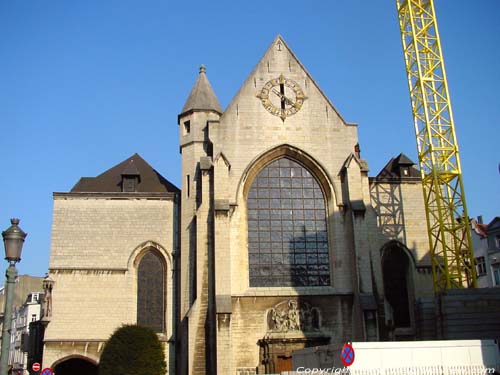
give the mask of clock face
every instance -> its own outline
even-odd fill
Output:
[[[279,117],[284,121],[288,117],[298,112],[301,108],[305,99],[307,99],[299,85],[295,81],[285,78],[282,73],[278,78],[272,79],[265,84],[257,96],[261,101],[263,106],[270,113]]]

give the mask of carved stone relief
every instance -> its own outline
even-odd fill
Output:
[[[288,301],[284,301],[276,305],[267,312],[267,320],[268,330],[272,332],[305,331],[316,331],[320,329],[320,313],[317,308],[313,308],[308,304],[304,302],[299,303],[297,300],[289,300]]]

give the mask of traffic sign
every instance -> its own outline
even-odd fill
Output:
[[[32,369],[34,371],[40,371],[41,367],[40,363],[36,362],[34,364],[33,362]]]
[[[41,375],[53,375],[54,373],[52,369],[50,368],[44,368],[41,373]]]
[[[347,367],[352,365],[354,361],[355,357],[355,353],[353,348],[351,344],[345,344],[342,349],[341,356],[342,363]]]

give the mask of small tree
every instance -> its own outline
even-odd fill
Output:
[[[99,375],[164,375],[166,371],[166,366],[162,344],[152,329],[145,327],[134,325],[124,325],[116,330],[108,340],[101,355],[99,366]]]

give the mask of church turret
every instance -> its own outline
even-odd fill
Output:
[[[181,154],[183,147],[194,142],[204,142],[207,140],[206,133],[206,126],[208,121],[218,120],[222,113],[222,109],[210,83],[206,75],[206,68],[201,64],[198,77],[178,118],[178,122],[180,126],[180,140]]]
[[[209,128],[208,124],[219,121],[222,111],[220,104],[207,78],[205,66],[201,65],[198,77],[178,118],[179,129],[180,151],[182,155],[181,241],[181,263],[182,267],[180,285],[181,294],[180,303],[180,316],[183,322],[179,335],[180,345],[188,345],[190,353],[197,353],[188,363],[184,363],[180,366],[189,374],[200,373],[211,373],[211,353],[206,351],[206,339],[200,332],[204,332],[209,306],[209,277],[205,271],[208,267],[211,229],[210,224],[211,189],[212,159],[212,145],[209,139]],[[198,331],[196,342],[188,339],[188,333],[192,334]]]

